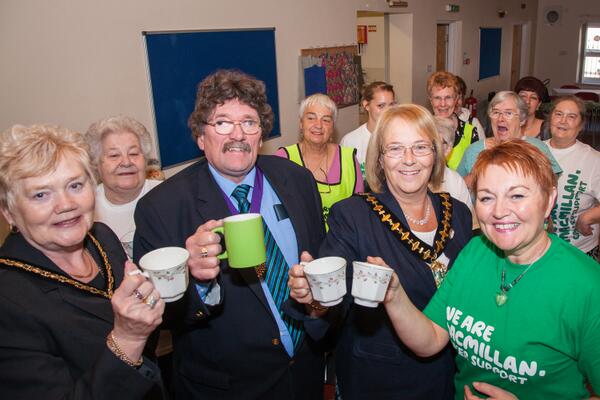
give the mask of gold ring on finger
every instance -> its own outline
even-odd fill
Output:
[[[200,255],[203,259],[204,258],[208,257],[208,249],[205,247],[201,247],[200,250]]]
[[[150,295],[144,301],[144,303],[148,305],[151,309],[153,309],[158,301],[154,296]]]

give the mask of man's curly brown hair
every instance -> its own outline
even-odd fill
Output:
[[[188,120],[188,125],[191,130],[194,140],[203,135],[206,123],[211,117],[216,107],[230,100],[236,100],[255,109],[259,115],[263,138],[266,138],[273,128],[273,112],[267,101],[265,83],[239,70],[218,70],[200,82],[197,92],[195,107]]]

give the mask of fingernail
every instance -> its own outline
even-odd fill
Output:
[[[129,272],[128,275],[130,276],[141,275],[147,277],[145,278],[149,278],[149,276],[147,272],[144,272],[138,269],[136,269],[134,270]]]

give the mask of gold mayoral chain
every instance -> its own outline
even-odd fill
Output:
[[[112,272],[112,268],[109,262],[106,254],[97,240],[89,231],[86,235],[90,238],[103,260],[105,271],[107,273],[103,273],[102,268],[98,266],[100,274],[105,278],[105,284],[106,290],[101,290],[95,287],[83,283],[73,279],[69,276],[49,271],[41,267],[28,264],[21,261],[9,258],[0,258],[0,264],[15,268],[64,284],[74,287],[77,289],[110,299],[114,291],[114,277]]]
[[[402,223],[386,206],[382,204],[373,196],[369,194],[359,194],[369,205],[384,225],[388,226],[403,246],[415,254],[429,265],[435,281],[436,287],[439,287],[443,281],[447,272],[447,265],[438,261],[439,255],[444,251],[448,238],[453,234],[450,221],[452,217],[452,204],[448,193],[442,192],[433,195],[437,195],[441,198],[442,210],[442,220],[438,225],[439,229],[436,233],[433,247],[424,242],[414,235],[411,230]]]

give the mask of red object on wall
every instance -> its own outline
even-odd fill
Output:
[[[367,44],[368,40],[367,39],[367,25],[357,25],[357,42],[359,45],[363,44]]]
[[[465,99],[464,104],[467,109],[469,109],[473,118],[477,116],[477,100],[473,95],[473,90],[471,90],[470,96]]]

